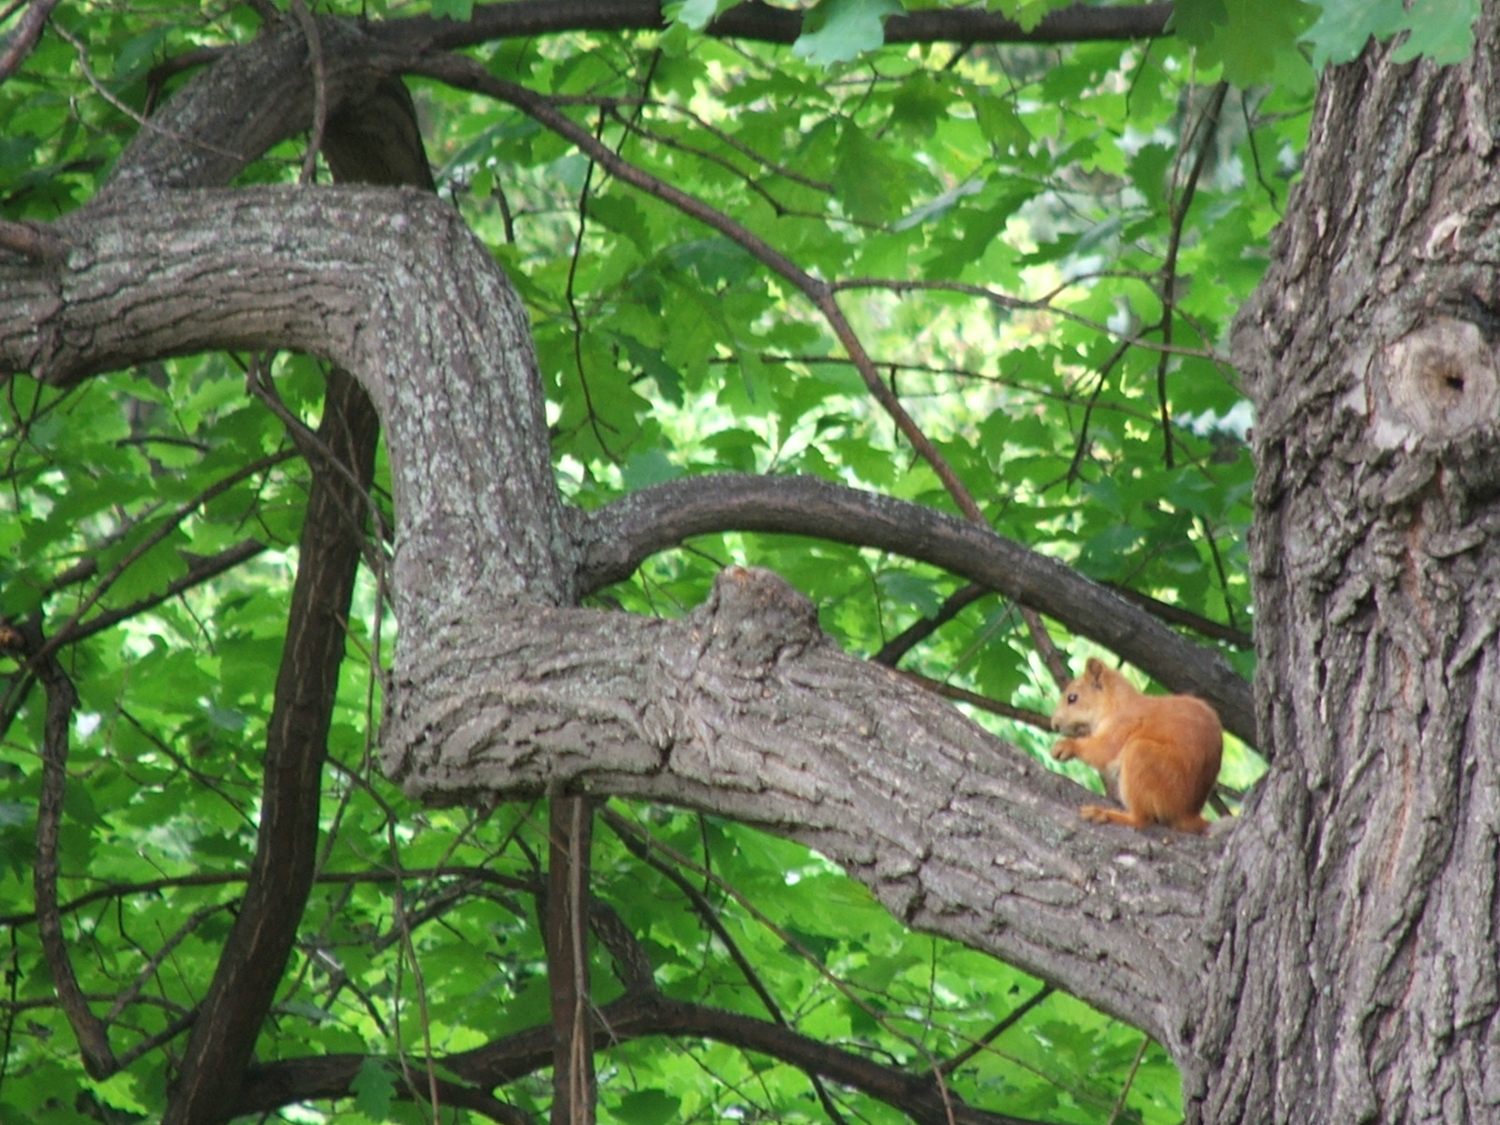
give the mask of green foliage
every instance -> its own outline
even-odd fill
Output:
[[[431,11],[434,16],[465,22],[472,18],[473,0],[432,0]]]
[[[885,17],[903,11],[900,0],[819,0],[804,16],[803,31],[793,47],[793,53],[814,63],[826,65],[850,61],[881,46],[884,40],[882,23]]]
[[[1393,57],[1402,62],[1427,55],[1440,64],[1456,63],[1470,55],[1474,46],[1473,25],[1479,14],[1479,0],[1416,0],[1408,6],[1399,0],[1323,0],[1320,17],[1306,35],[1312,43],[1315,66],[1352,60],[1372,37],[1380,42],[1407,31],[1407,39],[1397,47]]]
[[[1474,6],[1329,4],[1180,0],[1176,35],[1145,44],[882,47],[895,0],[820,0],[793,49],[700,36],[726,0],[685,0],[665,33],[571,33],[488,44],[476,52],[493,74],[569,100],[567,112],[641,169],[709,204],[815,276],[846,283],[839,301],[883,374],[1003,535],[1212,622],[1248,630],[1249,406],[1223,354],[1231,317],[1256,284],[1306,127],[1312,75],[1295,46],[1305,36],[1317,62],[1350,58],[1366,41],[1412,30],[1403,52],[1466,52]],[[61,393],[18,377],[5,387],[0,505],[0,615],[87,631],[60,654],[78,690],[61,852],[64,923],[85,994],[129,995],[116,1047],[161,1034],[204,995],[254,848],[264,742],[308,477],[279,418],[245,391],[244,357],[215,355],[142,365]],[[559,482],[572,502],[592,508],[659,480],[726,470],[810,474],[952,509],[930,466],[913,459],[813,308],[738,242],[591,168],[586,157],[514,111],[432,83],[414,83],[439,184],[512,275],[533,320]],[[548,998],[534,892],[546,851],[544,807],[501,807],[487,816],[413,808],[370,764],[392,626],[370,581],[358,593],[324,783],[322,872],[259,1057],[367,1053],[350,1101],[320,1106],[329,1121],[406,1120],[397,1052],[461,1050],[547,1022]],[[597,832],[594,891],[639,939],[668,995],[768,1020],[767,994],[794,1030],[920,1074],[976,1043],[1043,988],[1016,969],[900,926],[863,888],[803,847],[684,811],[619,805],[620,830]],[[63,6],[20,74],[0,85],[0,218],[49,220],[92,197],[153,98],[169,98],[186,76],[155,82],[151,69],[192,49],[244,43],[258,28],[250,8],[155,3]],[[7,924],[0,1118],[58,1122],[161,1112],[168,1057],[150,1050],[109,1081],[88,1081],[39,951],[30,885],[45,703],[33,680],[7,659],[0,764],[0,914]],[[1158,1046],[1069,998],[1052,994],[944,1079],[971,1105],[1046,1120],[1173,1122],[1181,1116],[1175,1072]],[[950,575],[879,552],[786,537],[723,533],[655,558],[598,600],[634,613],[677,615],[702,601],[719,566],[743,561],[776,568],[816,602],[825,626],[849,652],[869,654],[942,606],[961,584]],[[801,1071],[710,1039],[639,1040],[610,1049],[600,1083],[605,1121],[825,1120]],[[908,655],[901,666],[993,699],[1046,711],[1055,693],[1015,608],[990,595],[971,604]],[[311,424],[321,408],[321,371],[306,358],[280,357],[274,375],[281,401]],[[302,148],[288,143],[255,163],[245,182],[295,179]],[[193,566],[251,539],[249,559],[178,591]],[[895,1113],[862,1093],[834,1093],[850,1120],[892,1121]],[[976,710],[976,718],[1038,755],[1050,737]],[[551,1085],[531,1077],[504,1090],[519,1108],[544,1112]],[[593,949],[600,1004],[619,997],[607,950]],[[1058,2],[991,4],[1030,27]],[[627,824],[673,850],[643,861]],[[467,21],[468,0],[431,0],[431,14]],[[318,10],[380,18],[387,6],[340,2]],[[1258,763],[1236,751],[1228,775],[1244,785]],[[1211,85],[1234,82],[1215,119]],[[1096,650],[1057,632],[1076,659]],[[421,920],[403,943],[397,914]],[[1254,656],[1225,647],[1247,675]]]
[[[1178,33],[1199,49],[1200,62],[1208,66],[1222,65],[1224,77],[1241,87],[1268,80],[1276,72],[1278,61],[1291,57],[1300,34],[1310,21],[1313,13],[1304,0],[1179,0],[1174,9],[1174,20]]]

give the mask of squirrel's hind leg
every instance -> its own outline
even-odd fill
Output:
[[[1123,811],[1092,805],[1085,805],[1080,808],[1080,815],[1083,819],[1096,823],[1115,823],[1138,829],[1144,829],[1154,822],[1151,818],[1133,811]]]

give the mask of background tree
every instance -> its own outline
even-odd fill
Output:
[[[760,5],[524,2],[393,11],[69,7],[15,5],[1,56],[0,360],[8,390],[5,628],[5,923],[11,936],[0,1105],[36,1119],[220,1121],[237,1114],[588,1119],[1281,1120],[1483,1116],[1494,1004],[1494,887],[1492,474],[1496,387],[1488,232],[1493,76],[1471,51],[1473,11],[1316,13],[1290,1],[1238,16],[1211,5],[911,10],[872,0],[826,0],[806,13]],[[1202,693],[1274,766],[1234,829],[1202,841],[1083,826],[1077,786],[1034,761],[1067,651],[1112,651],[1170,688]],[[1224,354],[1229,321],[1265,267],[1260,247],[1297,165],[1313,89],[1300,35],[1330,72],[1272,278],[1242,316],[1235,354],[1256,401],[1255,551],[1245,397]],[[1247,690],[1250,561],[1254,561],[1260,707]],[[1254,778],[1255,757],[1236,746],[1229,786]],[[963,719],[941,696],[957,697],[1010,742]]]

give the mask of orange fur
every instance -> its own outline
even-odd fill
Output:
[[[1084,673],[1065,686],[1062,699],[1051,719],[1052,728],[1067,735],[1055,744],[1052,757],[1060,761],[1079,758],[1116,782],[1124,812],[1093,805],[1082,806],[1080,815],[1089,821],[1119,823],[1139,829],[1158,822],[1182,831],[1202,833],[1210,823],[1199,815],[1218,777],[1222,750],[1222,727],[1214,709],[1194,696],[1147,696],[1138,691],[1123,675],[1091,657]]]

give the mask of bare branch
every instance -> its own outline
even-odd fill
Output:
[[[911,649],[933,634],[940,627],[953,619],[965,608],[988,593],[988,589],[978,584],[972,583],[949,595],[937,613],[916,622],[886,644],[871,657],[872,661],[894,668]]]
[[[320,884],[339,885],[366,883],[390,884],[400,879],[420,881],[442,878],[458,879],[477,884],[487,884],[518,892],[535,893],[538,888],[532,882],[470,865],[410,869],[398,873],[390,870],[320,873],[314,881]],[[227,885],[244,881],[249,875],[243,871],[202,873],[168,877],[136,883],[107,884],[58,906],[59,915],[75,912],[95,902],[152,894],[171,888]],[[23,926],[35,922],[38,916],[33,912],[0,916],[0,928]]]
[[[1039,712],[1013,706],[1002,702],[931,678],[914,672],[902,670],[898,673],[910,681],[947,699],[964,703],[979,709],[1050,732],[1050,721],[1048,716]]]
[[[1036,1121],[970,1107],[949,1092],[946,1102],[929,1077],[911,1074],[770,1022],[719,1009],[672,999],[654,991],[632,993],[595,1011],[593,1048],[597,1051],[647,1036],[701,1037],[732,1045],[818,1073],[829,1081],[854,1088],[901,1111],[921,1125],[1043,1125]],[[269,1112],[292,1103],[318,1098],[347,1097],[367,1055],[328,1054],[259,1064],[250,1068],[235,1110],[245,1114]],[[551,1028],[539,1027],[439,1060],[443,1068],[479,1088],[497,1088],[552,1065]]]
[[[885,22],[886,43],[1055,43],[1152,38],[1166,33],[1173,5],[1161,2],[1100,8],[1084,4],[1049,12],[1036,27],[1029,30],[995,12],[973,9],[919,11],[891,17]],[[514,0],[508,3],[478,5],[469,23],[424,17],[390,22],[388,34],[405,42],[419,41],[439,48],[455,48],[503,38],[530,36],[573,30],[657,30],[663,27],[660,0]],[[705,29],[709,36],[785,44],[793,44],[802,32],[802,12],[750,1],[729,9]]]
[[[39,663],[38,672],[48,694],[43,751],[43,776],[37,816],[34,896],[37,908],[38,932],[55,991],[78,1041],[86,1072],[94,1079],[108,1078],[118,1069],[104,1022],[91,1011],[74,974],[68,944],[62,932],[57,896],[59,832],[67,783],[66,765],[71,719],[78,700],[75,688],[56,660],[49,657]]]
[[[58,0],[31,0],[28,10],[16,26],[0,51],[0,84],[14,75],[35,47]]]
[[[1176,314],[1177,262],[1183,226],[1196,191],[1197,184],[1212,148],[1221,109],[1230,84],[1221,80],[1214,88],[1208,103],[1194,123],[1193,133],[1202,132],[1197,153],[1180,194],[1171,202],[1169,240],[1161,271],[1159,296],[1162,306],[1160,326],[1163,348],[1170,348],[1173,341],[1174,318]],[[1172,422],[1167,392],[1168,354],[1164,349],[1158,358],[1157,373],[1157,391],[1165,464],[1168,469],[1174,467]]]
[[[182,522],[209,501],[241,482],[287,459],[286,453],[277,453],[250,462],[205,489],[197,496],[181,505],[162,524],[126,553],[83,600],[70,617],[33,657],[33,661],[44,661],[63,644],[75,638],[83,617],[124,573],[127,569],[174,532]]]

